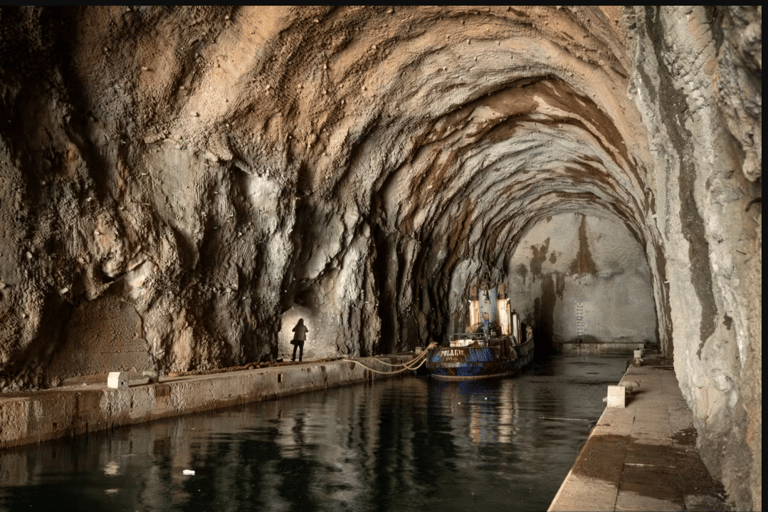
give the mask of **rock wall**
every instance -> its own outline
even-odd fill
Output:
[[[648,183],[654,189],[656,221],[662,234],[674,345],[674,365],[683,393],[694,412],[701,456],[716,478],[721,479],[738,509],[761,509],[761,487],[756,483],[761,477],[761,294],[755,287],[761,278],[761,162],[757,155],[761,150],[761,79],[760,8],[707,9],[690,7],[637,10],[636,71],[631,89],[650,130],[650,147],[655,170]]]
[[[625,268],[624,279],[645,259],[659,347],[674,363],[683,392],[696,417],[702,456],[738,509],[761,509],[761,8],[433,7],[109,7],[68,8],[0,7],[0,390],[52,387],[74,375],[149,366],[162,372],[210,368],[287,356],[292,325],[301,316],[310,328],[306,356],[359,355],[398,351],[445,338],[464,312],[467,284],[481,276],[512,284],[519,278],[512,261],[525,256],[531,277],[535,259],[523,237],[543,230],[549,219],[585,218],[585,234],[605,219],[621,224],[639,252]],[[600,304],[599,243],[587,234],[592,259],[579,257],[571,275],[599,275],[584,291]],[[538,327],[569,338],[574,328],[553,318]]]
[[[536,331],[537,345],[543,348],[550,342],[559,352],[567,342],[567,351],[582,343],[589,344],[589,349],[596,352],[621,351],[627,354],[639,346],[657,344],[656,317],[649,271],[642,248],[621,223],[607,219],[568,214],[548,217],[531,228],[522,238],[508,265],[509,296],[523,322],[532,325]]]

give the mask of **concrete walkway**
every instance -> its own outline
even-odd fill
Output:
[[[646,356],[642,367],[630,366],[620,385],[632,380],[641,384],[634,396],[627,396],[626,408],[606,408],[550,506],[549,511],[667,511],[700,510],[723,511],[727,510],[721,485],[713,481],[700,458],[695,446],[696,434],[692,414],[682,395],[672,366],[653,356]]]
[[[301,363],[284,363],[271,367],[163,379],[158,383],[145,383],[120,389],[107,388],[106,375],[102,384],[85,384],[32,392],[0,394],[0,449],[144,422],[164,418],[275,398],[288,395],[346,385],[394,376],[391,365],[405,363],[414,357],[410,354],[361,358],[354,360],[312,361]]]

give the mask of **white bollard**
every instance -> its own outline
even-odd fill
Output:
[[[607,407],[614,408],[625,408],[625,399],[626,393],[625,386],[616,385],[608,386]]]
[[[114,389],[127,389],[129,386],[128,375],[124,372],[111,372],[108,374],[107,387]]]

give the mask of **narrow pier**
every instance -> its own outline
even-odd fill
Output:
[[[342,360],[298,363],[255,369],[162,379],[156,383],[143,383],[118,389],[108,387],[106,375],[103,384],[71,386],[32,392],[0,394],[0,449],[15,446],[140,423],[157,419],[204,411],[310,391],[357,383],[396,375],[391,365],[400,365],[414,358],[411,354]]]
[[[642,366],[630,366],[618,385],[640,384],[635,393],[626,396],[625,407],[607,407],[589,437],[550,506],[548,511],[673,511],[694,510],[727,511],[724,492],[721,485],[711,478],[696,449],[696,433],[693,423],[693,416],[682,395],[672,366],[653,355],[646,355]]]

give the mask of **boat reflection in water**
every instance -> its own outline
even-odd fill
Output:
[[[453,419],[454,430],[468,432],[469,440],[476,444],[497,443],[512,443],[515,430],[514,421],[515,417],[513,381],[505,380],[475,380],[451,383],[443,381],[430,381],[430,398],[431,406],[436,408],[435,413],[443,414],[447,412]]]
[[[552,361],[553,367],[509,379],[451,382],[412,376],[288,397],[205,414],[199,414],[6,450],[0,456],[0,510],[103,510],[116,511],[267,510],[387,511],[546,510],[575,458],[577,446],[586,438],[586,422],[554,421],[560,418],[595,418],[602,413],[605,371],[616,370],[608,380],[615,383],[623,372],[625,358],[601,371],[599,363],[588,367],[578,358],[561,357]]]

